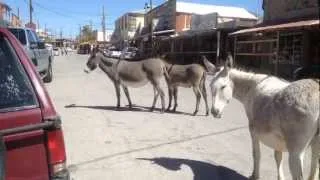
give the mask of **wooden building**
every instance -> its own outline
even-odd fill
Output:
[[[298,68],[305,67],[319,67],[320,30],[319,27],[319,8],[316,0],[308,0],[304,1],[292,0],[271,0],[265,0],[263,4],[264,14],[264,19],[263,23],[256,27],[249,29],[242,30],[231,33],[230,35],[233,42],[233,48],[231,49],[234,53],[234,58],[237,65],[243,67],[265,73],[277,75],[286,79],[294,79],[295,72]]]
[[[239,29],[251,27],[255,25],[257,21],[257,17],[246,10],[242,8],[221,6],[184,2],[173,0],[169,0],[147,12],[145,16],[145,24],[144,28],[136,38],[136,46],[140,48],[143,52],[145,54],[156,51],[155,53],[168,54],[184,63],[191,63],[195,59],[199,59],[199,54],[204,54],[210,56],[214,61],[219,54],[220,49],[225,49],[227,38],[227,34],[232,31]]]

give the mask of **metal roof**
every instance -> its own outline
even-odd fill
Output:
[[[283,30],[290,29],[303,28],[317,26],[319,27],[319,19],[317,20],[310,20],[300,21],[288,23],[275,25],[259,27],[247,29],[240,30],[229,34],[230,35],[247,34],[247,33],[258,32],[268,31]]]
[[[245,9],[243,8],[238,7],[222,6],[204,4],[194,3],[187,2],[177,1],[176,7],[176,11],[178,12],[185,13],[196,14],[203,15],[211,13],[218,13],[219,16],[226,17],[240,18],[249,19],[257,19],[257,17]]]

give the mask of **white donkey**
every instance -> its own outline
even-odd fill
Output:
[[[252,140],[253,156],[253,161],[254,165],[251,179],[259,179],[260,159],[260,142],[274,149],[274,155],[277,167],[278,175],[278,180],[284,180],[282,165],[282,152],[287,151],[289,154],[289,162],[290,170],[293,180],[303,180],[303,162],[304,154],[308,146],[311,145],[312,151],[311,173],[308,180],[319,180],[320,129],[319,100],[319,81],[310,79],[302,80],[290,83],[273,76],[246,72],[232,68],[232,56],[229,54],[225,66],[219,69],[214,67],[209,61],[205,61],[205,65],[214,75],[213,79],[210,85],[212,93],[213,102],[211,111],[214,117],[220,118],[224,108],[233,97],[241,101],[245,108],[249,123],[249,128]]]

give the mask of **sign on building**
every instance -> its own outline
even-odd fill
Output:
[[[202,15],[198,15],[196,14],[192,15],[191,20],[191,30],[204,30],[213,29],[217,28],[217,24],[218,24],[217,20],[218,18],[218,14],[216,13],[212,13],[210,14]]]

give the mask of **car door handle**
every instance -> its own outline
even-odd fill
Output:
[[[19,127],[8,129],[0,130],[0,180],[5,180],[5,172],[6,152],[6,148],[4,138],[4,136],[11,135],[19,133],[23,133],[25,132],[37,130],[44,129],[48,130],[53,129],[61,128],[61,121],[60,117],[55,117],[51,119],[49,119],[41,123],[33,124]]]

